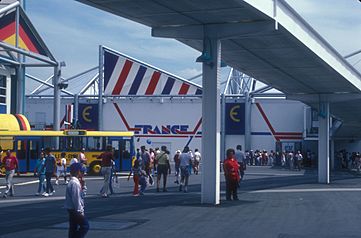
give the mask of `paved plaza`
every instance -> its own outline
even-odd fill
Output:
[[[242,184],[239,193],[240,201],[225,201],[225,187],[222,181],[221,204],[217,206],[205,205],[200,204],[200,188],[201,175],[192,175],[189,193],[178,192],[172,175],[169,180],[169,192],[164,192],[157,193],[153,187],[149,187],[145,195],[140,197],[131,197],[132,181],[127,181],[125,177],[121,177],[119,187],[115,188],[116,194],[109,198],[101,198],[97,195],[103,181],[98,177],[89,177],[87,181],[89,190],[86,200],[86,214],[90,221],[90,230],[87,237],[209,237],[280,237],[284,238],[319,237],[359,237],[361,229],[359,225],[360,213],[361,177],[347,172],[337,172],[332,175],[332,185],[322,185],[317,183],[317,170],[290,171],[278,168],[262,167],[248,167],[245,179]],[[39,237],[67,237],[67,214],[63,207],[65,185],[55,186],[56,192],[54,196],[46,198],[34,196],[37,185],[34,177],[16,178],[16,183],[21,184],[15,187],[16,196],[0,200],[0,206],[2,217],[0,225],[0,237],[24,237],[28,238]],[[4,185],[4,178],[0,178],[0,184]]]

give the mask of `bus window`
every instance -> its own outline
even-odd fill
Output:
[[[0,140],[0,145],[1,147],[4,151],[9,149],[12,150],[13,150],[13,137],[1,137]]]
[[[103,149],[101,141],[101,137],[90,137],[86,138],[88,139],[87,143],[87,147],[89,150],[98,151],[102,151]]]
[[[51,137],[44,137],[43,140],[43,147],[42,149],[48,148],[46,147],[52,148],[53,140],[55,140]]]

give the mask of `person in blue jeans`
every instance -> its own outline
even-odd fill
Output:
[[[45,180],[45,159],[44,154],[45,153],[41,152],[40,157],[37,161],[34,172],[34,175],[38,176],[39,182],[37,193],[34,195],[38,196],[41,195],[45,195],[46,191]],[[43,190],[43,194],[42,192]]]
[[[86,169],[79,163],[75,163],[70,166],[70,173],[71,177],[66,189],[65,204],[65,209],[67,209],[69,216],[69,225],[68,238],[83,238],[87,233],[89,229],[89,224],[87,219],[85,216],[84,203],[84,199],[85,195],[83,191],[83,186],[81,183],[83,175]]]
[[[55,191],[51,183],[51,179],[54,174],[55,176],[56,166],[56,161],[55,157],[51,154],[51,149],[49,148],[47,148],[44,150],[45,154],[45,168],[46,186],[46,194],[43,195],[46,196],[52,196]]]

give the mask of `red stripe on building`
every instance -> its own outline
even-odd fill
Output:
[[[112,95],[116,95],[120,94],[121,91],[124,85],[129,73],[133,63],[132,61],[126,60],[126,61],[120,74],[116,84],[113,90]]]
[[[10,23],[10,24],[6,26],[1,29],[0,30],[0,40],[2,40],[2,41],[8,38],[14,34],[15,34],[15,22],[14,22]]]
[[[185,132],[178,130],[176,130],[177,134],[186,135],[192,135],[196,134],[201,124],[202,120],[202,119],[201,117],[193,131],[189,132]]]
[[[156,70],[153,74],[150,82],[145,93],[145,95],[153,95],[160,78],[161,74],[161,73],[157,71]]]
[[[72,105],[67,105],[67,122],[69,123],[73,122],[71,120],[71,113]],[[71,125],[67,125],[67,128],[70,129],[71,127]]]
[[[128,123],[125,117],[121,111],[119,107],[116,103],[113,103],[114,107],[115,105],[116,110],[121,118],[128,131],[141,131],[141,129],[139,128],[131,128]]]
[[[19,29],[19,33],[20,37],[23,41],[29,50],[30,51],[35,53],[39,53],[38,49],[36,47],[31,40],[28,35],[25,31],[21,25],[20,25]]]
[[[149,134],[145,135],[133,135],[136,137],[145,138],[149,137],[162,138],[189,138],[189,136],[187,135],[156,135]],[[203,136],[194,136],[197,138],[201,138]]]
[[[181,95],[186,95],[187,94],[190,87],[190,85],[186,83],[183,83],[180,89],[178,94]]]
[[[288,136],[277,136],[278,139],[283,140],[302,140],[302,137],[298,137]]]
[[[65,114],[60,124],[60,128],[61,127],[63,126],[66,119],[66,115]]]
[[[256,103],[256,105],[262,116],[269,128],[272,134],[276,140],[277,141],[279,141],[279,138],[275,136],[275,132],[276,133],[270,122],[267,117],[260,104],[258,103]]]

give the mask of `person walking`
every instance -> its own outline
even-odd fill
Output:
[[[51,150],[49,147],[44,150],[45,154],[45,168],[46,186],[46,194],[45,192],[44,196],[50,196],[54,194],[55,192],[55,191],[51,183],[51,179],[54,174],[55,174],[56,166],[56,161],[55,157],[51,154]]]
[[[239,170],[239,165],[237,161],[234,157],[235,151],[231,148],[226,151],[226,158],[223,165],[224,167],[224,172],[226,183],[226,200],[231,200],[231,195],[233,198],[233,200],[238,200],[237,190],[239,183],[240,179]]]
[[[149,179],[149,181],[152,185],[153,183],[153,179],[150,172],[151,172],[151,157],[149,152],[147,151],[145,146],[141,146],[141,155],[140,155],[142,162],[142,167],[141,169],[145,171]]]
[[[149,150],[150,156],[150,166],[152,179],[152,183],[149,184],[152,185],[154,184],[154,178],[153,180],[154,174],[154,170],[155,164],[154,159],[155,161],[155,154],[154,149],[150,148]]]
[[[294,153],[293,155],[292,151],[289,151],[288,155],[288,159],[289,165],[290,170],[293,170],[294,168]]]
[[[161,152],[156,156],[155,160],[157,164],[157,192],[159,192],[160,181],[163,174],[163,192],[167,192],[166,183],[167,185],[167,178],[168,172],[171,173],[171,170],[169,160],[169,156],[167,152],[167,148],[166,146],[162,146],[161,148]]]
[[[85,217],[84,202],[84,198],[85,196],[82,189],[83,185],[81,184],[80,179],[86,171],[83,165],[79,163],[73,163],[70,167],[70,175],[71,177],[66,189],[65,202],[65,209],[67,209],[69,216],[69,223],[68,238],[83,238],[87,233],[89,229],[89,224],[87,218]]]
[[[64,180],[64,184],[67,184],[66,171],[66,157],[65,159],[66,154],[67,153],[63,152],[61,153],[61,157],[56,159],[56,179],[55,184],[58,185],[59,185],[59,180],[60,176],[63,176]]]
[[[177,150],[175,154],[173,159],[175,164],[175,178],[176,178],[174,182],[174,183],[179,184],[180,167],[180,157],[181,151],[179,150]]]
[[[87,172],[87,159],[85,153],[85,148],[82,148],[78,156],[78,161],[84,168],[85,172],[84,174],[88,173]],[[82,189],[83,189],[84,194],[86,194],[87,188],[86,183],[84,179],[84,176],[83,176],[79,179],[81,179],[81,183],[83,187]]]
[[[104,177],[104,181],[103,185],[101,189],[101,195],[103,198],[107,198],[109,195],[108,196],[108,192],[110,185],[110,180],[112,169],[112,160],[114,160],[113,151],[112,152],[112,147],[111,145],[107,145],[106,150],[106,152],[102,153],[98,158],[98,159],[102,159],[101,164],[101,173],[102,173]]]
[[[18,164],[18,159],[14,156],[13,156],[11,151],[7,149],[6,156],[3,158],[2,163],[5,167],[6,175],[6,189],[4,193],[3,198],[7,198],[8,192],[10,196],[14,196],[14,192],[13,177],[15,173],[16,169],[17,171],[19,167]],[[17,172],[18,176],[20,175],[18,170]]]
[[[244,171],[246,169],[245,156],[244,152],[242,151],[242,147],[241,145],[237,145],[236,148],[235,157],[239,165],[239,169],[240,175],[241,176],[240,180],[243,180],[244,174],[245,174]]]
[[[40,155],[39,159],[37,161],[34,171],[34,175],[36,175],[37,176],[39,180],[38,189],[35,195],[38,196],[42,195],[44,196],[46,192],[45,179],[45,157],[44,152],[41,152]],[[43,194],[42,192],[43,190]]]
[[[298,151],[296,155],[296,160],[297,160],[296,162],[298,170],[301,171],[302,164],[303,160],[303,157],[300,151]]]
[[[140,186],[139,195],[144,195],[145,190],[146,190],[149,179],[149,177],[145,170],[141,170],[140,172],[139,183]]]
[[[114,183],[118,184],[118,179],[116,170],[115,161],[113,160],[111,161],[112,165],[111,172],[109,182],[109,188],[110,194],[114,194],[114,190],[113,187]]]
[[[135,160],[131,170],[128,176],[128,178],[127,180],[129,181],[131,175],[133,175],[134,187],[133,192],[133,196],[139,196],[139,182],[141,171],[140,165],[139,164],[139,160]]]
[[[193,166],[194,170],[194,172],[197,176],[199,172],[199,166],[201,159],[201,154],[198,149],[195,149],[194,158]]]
[[[180,161],[181,180],[180,182],[179,191],[184,191],[186,194],[188,191],[188,185],[190,173],[190,169],[189,169],[192,165],[192,157],[190,153],[189,152],[189,147],[187,146],[185,147],[184,147],[183,151],[179,157]]]

